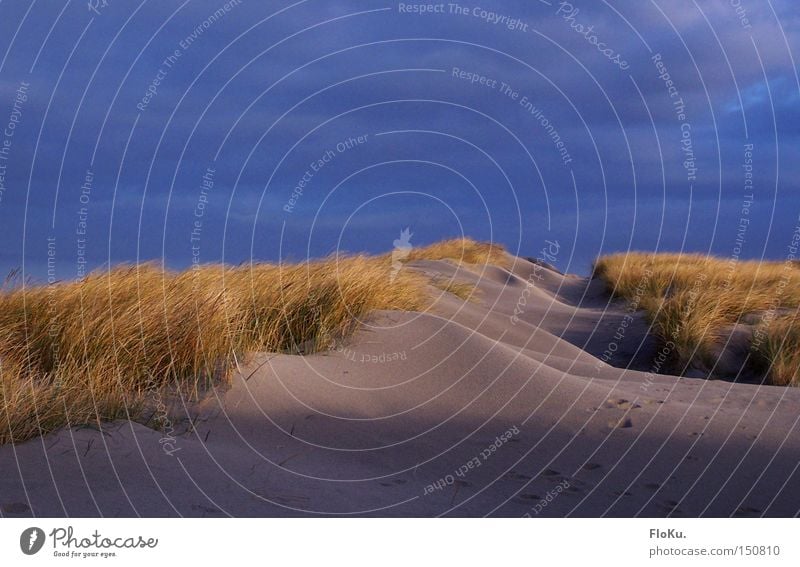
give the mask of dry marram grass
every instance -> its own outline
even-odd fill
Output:
[[[460,263],[482,265],[490,264],[507,267],[509,259],[504,247],[497,244],[476,242],[469,239],[459,238],[439,242],[426,247],[418,248],[411,250],[408,256],[408,261],[419,260],[453,260]]]
[[[594,264],[594,274],[604,280],[612,293],[628,300],[649,314],[656,334],[672,347],[673,369],[680,371],[690,366],[706,369],[713,368],[720,344],[726,342],[731,326],[746,323],[752,330],[750,370],[764,373],[769,383],[779,385],[798,384],[798,368],[800,358],[800,323],[794,315],[800,303],[800,269],[792,262],[738,262],[704,255],[629,253],[602,257]]]
[[[172,272],[151,264],[122,266],[75,281],[45,286],[7,286],[0,294],[0,443],[21,441],[66,425],[93,423],[103,420],[136,417],[152,395],[169,386],[193,395],[214,380],[225,380],[243,356],[258,351],[291,352],[326,348],[339,338],[347,336],[371,310],[425,310],[429,304],[425,278],[410,269],[394,273],[389,256],[355,256],[334,258],[291,265],[256,264],[234,267],[215,265],[197,266],[185,272]],[[502,248],[461,238],[413,251],[409,259],[448,258],[463,262],[492,262]]]

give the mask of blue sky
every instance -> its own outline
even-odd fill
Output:
[[[157,259],[177,269],[201,262],[297,259],[343,251],[384,252],[407,226],[415,246],[462,234],[501,242],[520,255],[535,256],[548,239],[560,243],[559,268],[585,274],[597,254],[634,249],[710,252],[724,256],[738,255],[737,236],[745,238],[740,257],[784,259],[800,213],[797,148],[800,89],[795,61],[800,13],[790,2],[748,0],[572,2],[522,1],[432,4],[434,12],[418,13],[425,4],[371,1],[224,2],[214,1],[1,1],[0,8],[0,146],[0,236],[0,270],[22,269],[34,278],[46,278],[48,263],[58,279],[72,279],[103,264]]]

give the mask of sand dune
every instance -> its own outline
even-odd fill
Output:
[[[795,516],[800,510],[800,390],[649,373],[658,349],[642,315],[609,298],[600,282],[569,276],[515,257],[513,267],[459,268],[450,261],[416,261],[406,267],[439,279],[476,284],[478,300],[464,301],[431,285],[438,300],[428,313],[384,311],[373,313],[354,336],[328,351],[306,356],[268,353],[254,355],[229,386],[212,392],[198,405],[170,399],[170,421],[161,432],[133,422],[115,421],[101,430],[74,427],[14,446],[0,446],[0,508],[6,516],[265,516],[288,515],[467,516]],[[609,365],[599,359],[613,350]]]

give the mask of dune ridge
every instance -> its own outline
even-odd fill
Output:
[[[24,440],[67,424],[77,425],[118,418],[141,417],[156,393],[167,387],[196,394],[216,380],[227,381],[231,372],[252,352],[305,352],[326,348],[350,335],[364,316],[377,309],[424,310],[428,303],[426,280],[410,270],[397,270],[390,256],[338,256],[295,264],[197,265],[183,272],[169,271],[152,263],[117,267],[88,275],[80,280],[45,286],[9,286],[0,295],[0,443]],[[465,239],[456,239],[413,250],[408,259],[443,258],[472,263],[496,261],[501,247]],[[466,298],[472,289],[445,281],[436,283]]]
[[[429,516],[794,516],[799,512],[800,389],[681,377],[655,372],[652,363],[660,345],[644,312],[630,311],[628,302],[610,297],[604,281],[565,275],[508,255],[500,266],[465,265],[445,259],[413,259],[402,268],[429,282],[431,277],[475,287],[477,299],[469,301],[429,284],[430,306],[424,311],[374,310],[348,338],[304,356],[271,352],[257,353],[198,402],[180,395],[162,400],[165,425],[158,430],[127,420],[57,430],[37,440],[0,447],[0,464],[11,473],[0,479],[0,511],[6,515],[281,516],[314,515]],[[601,357],[615,343],[609,365]],[[624,319],[626,334],[614,338]]]

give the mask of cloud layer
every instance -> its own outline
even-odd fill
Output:
[[[0,151],[0,237],[0,269],[22,267],[29,276],[68,279],[80,275],[80,257],[89,269],[110,262],[163,258],[171,266],[186,267],[197,254],[204,261],[238,262],[325,255],[337,251],[385,251],[407,226],[416,245],[461,233],[497,240],[524,255],[540,249],[545,239],[558,240],[565,253],[558,261],[560,268],[583,273],[599,253],[630,249],[678,249],[732,255],[746,216],[744,257],[781,258],[798,222],[796,141],[800,92],[794,54],[800,17],[789,2],[734,0],[707,2],[498,2],[426,4],[354,1],[125,3],[109,0],[88,3],[1,3],[0,10]]]

